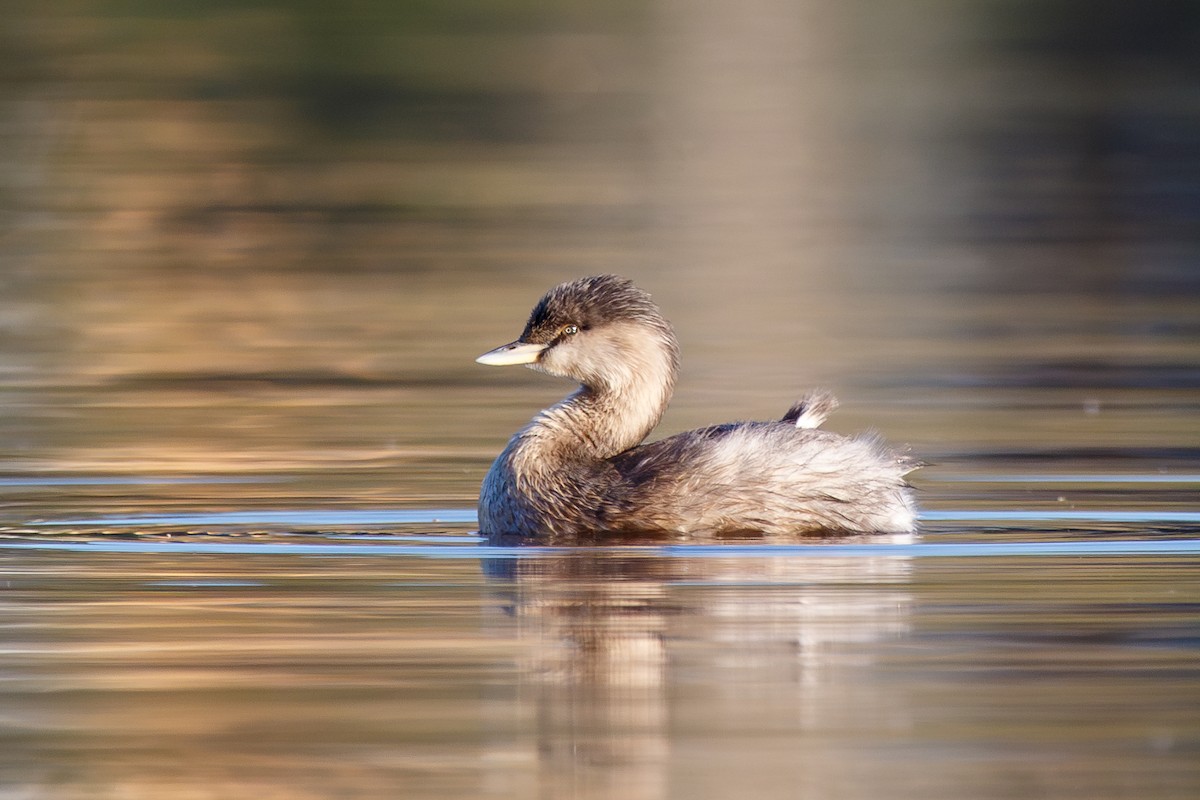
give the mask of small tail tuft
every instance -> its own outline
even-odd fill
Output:
[[[825,390],[815,390],[808,393],[792,406],[782,418],[783,422],[793,423],[798,428],[818,428],[823,423],[830,413],[838,407],[838,401],[831,393]]]

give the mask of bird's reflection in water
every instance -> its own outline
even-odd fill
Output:
[[[737,751],[766,736],[789,749],[811,732],[869,708],[887,715],[888,698],[872,698],[850,683],[845,668],[858,669],[871,644],[908,631],[910,562],[907,556],[796,554],[765,547],[762,554],[688,556],[686,548],[556,547],[512,552],[513,557],[484,562],[505,612],[516,616],[522,655],[519,704],[532,725],[537,751],[540,797],[619,797],[634,800],[678,796],[690,780],[703,781],[706,796],[720,796],[722,780],[733,797],[747,777]],[[798,775],[801,753],[793,752],[753,777],[760,782],[811,783]],[[704,765],[730,764],[703,778]],[[716,760],[704,755],[708,748],[720,749]]]

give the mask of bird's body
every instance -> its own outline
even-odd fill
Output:
[[[598,276],[556,286],[537,304],[520,339],[479,357],[483,364],[522,364],[581,382],[578,391],[538,415],[511,439],[488,473],[480,493],[479,520],[483,534],[541,538],[640,534],[695,537],[758,534],[903,533],[915,530],[915,506],[904,476],[913,465],[872,436],[850,438],[816,429],[837,403],[826,393],[812,393],[777,421],[732,423],[694,430],[639,446],[660,419],[673,390],[679,360],[673,330],[646,293],[620,277]]]

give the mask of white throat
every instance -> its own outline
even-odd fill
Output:
[[[588,349],[586,358],[575,364],[576,371],[585,376],[580,389],[536,417],[528,431],[537,436],[548,435],[556,440],[566,436],[583,445],[586,452],[598,459],[610,458],[639,444],[659,422],[672,396],[677,372],[677,350],[670,328],[648,335],[644,326],[627,325],[605,331],[605,338]]]

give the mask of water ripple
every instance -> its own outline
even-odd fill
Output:
[[[120,516],[109,516],[55,520],[41,520],[31,523],[36,526],[83,527],[173,526],[194,527],[217,526],[330,526],[343,527],[411,524],[476,523],[476,512],[472,509],[429,509],[423,510],[347,510],[325,511],[298,510],[288,511],[250,511]]]
[[[1003,523],[1056,522],[1128,523],[1139,524],[1164,523],[1200,523],[1200,511],[1163,511],[1148,509],[1132,511],[1102,510],[1022,510],[1012,511],[990,510],[967,511],[957,510],[925,511],[920,514],[923,521],[940,522],[972,522]]]
[[[255,511],[117,516],[34,521],[28,524],[37,527],[201,527],[246,526],[356,527],[423,524],[476,524],[477,518],[474,509],[417,509],[413,510]],[[923,510],[921,520],[929,522],[1006,523],[1059,522],[1115,523],[1139,524],[1170,523],[1183,524],[1200,523],[1200,510],[1179,511],[1175,510],[951,510]]]
[[[12,476],[0,477],[0,487],[20,487],[41,486],[48,487],[71,486],[105,486],[182,485],[259,484],[284,482],[289,479],[279,476],[85,476]]]
[[[1130,474],[1101,474],[1073,473],[1069,474],[962,474],[950,476],[939,476],[937,480],[941,483],[1042,483],[1083,484],[1100,483],[1133,484],[1193,484],[1200,483],[1200,474],[1146,474],[1142,473]]]
[[[881,556],[934,557],[1180,555],[1200,554],[1200,539],[957,543],[917,542],[905,544],[885,543],[754,544],[750,545],[710,544],[683,544],[640,546],[543,546],[511,547],[476,544],[479,537],[463,536],[461,544],[449,545],[443,542],[426,544],[370,543],[223,542],[164,540],[127,541],[99,540],[18,539],[0,540],[0,550],[50,550],[95,553],[256,554],[341,557],[356,556],[401,556],[440,559],[526,559],[562,555],[566,553],[593,553],[609,555],[647,555],[684,558],[770,558],[783,556],[824,557],[877,557]]]

